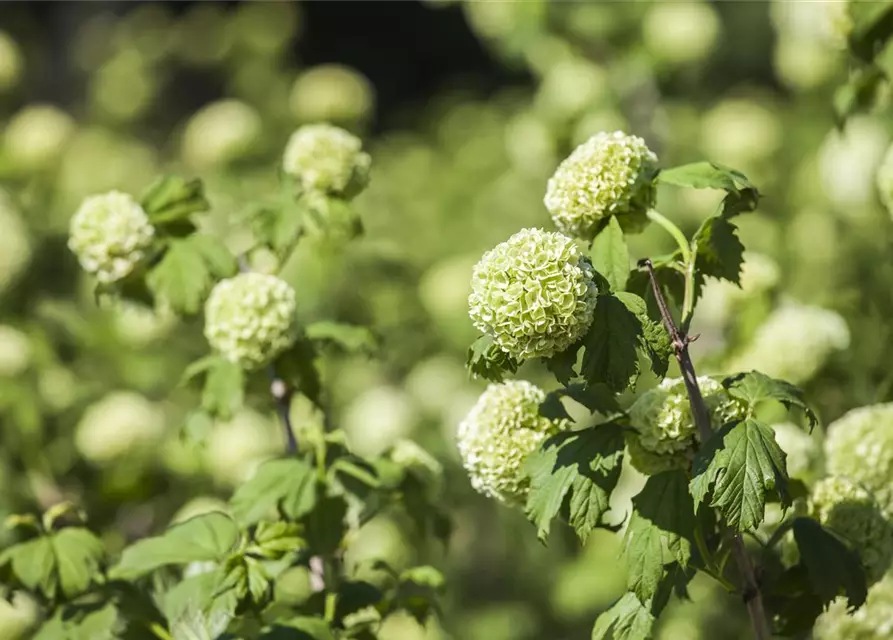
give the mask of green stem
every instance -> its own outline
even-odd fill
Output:
[[[654,209],[649,209],[646,213],[647,218],[660,226],[671,235],[676,242],[680,250],[685,278],[683,307],[681,324],[684,330],[688,327],[694,306],[694,292],[695,260],[688,240],[684,233],[674,223]]]
[[[158,623],[153,622],[148,624],[148,628],[151,633],[161,640],[173,640],[172,636]]]

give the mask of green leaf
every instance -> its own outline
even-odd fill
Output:
[[[823,528],[820,523],[810,518],[799,517],[794,520],[793,533],[800,552],[800,562],[806,567],[810,581],[816,594],[820,597],[823,604],[827,605],[839,595],[845,594],[850,608],[857,608],[865,602],[867,595],[866,577],[857,554],[838,538]]]
[[[548,371],[552,373],[561,384],[568,385],[572,379],[577,376],[575,367],[578,357],[578,353],[583,343],[579,342],[560,352],[555,354],[551,357],[542,359]]]
[[[319,321],[307,326],[305,332],[308,339],[318,342],[329,343],[335,345],[348,353],[357,353],[372,354],[378,349],[377,341],[372,333],[368,328],[329,321]]]
[[[66,527],[52,534],[42,536],[14,546],[6,550],[0,558],[0,566],[10,562],[12,571],[19,582],[29,590],[41,592],[49,599],[55,599],[58,594],[69,600],[86,591],[100,571],[105,553],[101,542],[87,529],[80,527]]]
[[[133,579],[166,565],[183,564],[200,561],[220,560],[233,549],[239,537],[239,532],[235,522],[228,516],[220,512],[211,512],[190,519],[169,528],[164,534],[138,541],[125,549],[119,562],[109,573],[112,579]]]
[[[226,628],[233,617],[239,600],[233,591],[221,590],[224,578],[222,567],[210,571],[187,577],[162,594],[159,600],[161,608],[175,638],[217,638]]]
[[[640,602],[634,593],[626,593],[610,608],[597,617],[592,633],[591,640],[647,640],[652,638],[652,630],[655,620],[648,607]]]
[[[658,181],[668,184],[699,189],[707,188],[718,189],[736,193],[742,190],[755,188],[742,173],[720,164],[706,161],[702,161],[662,170],[657,177]]]
[[[630,270],[630,260],[628,248],[620,225],[615,216],[611,216],[609,223],[598,233],[593,242],[590,254],[594,268],[602,275],[609,284],[612,291],[619,292],[625,289]]]
[[[776,401],[781,403],[789,410],[795,407],[803,411],[808,421],[810,432],[818,423],[817,416],[805,401],[803,393],[798,387],[783,380],[775,379],[757,371],[746,372],[725,378],[722,383],[730,395],[746,403],[749,409],[753,412],[760,403],[767,401]]]
[[[472,375],[476,377],[481,377],[489,381],[502,382],[504,372],[515,373],[519,365],[514,359],[500,348],[490,336],[482,335],[469,348],[467,355],[467,366]]]
[[[871,64],[862,68],[858,68],[850,72],[847,82],[837,87],[834,93],[833,100],[834,115],[838,129],[842,130],[847,119],[856,114],[871,109],[874,105],[882,88],[886,86],[887,77],[883,70],[875,64]]]
[[[398,607],[407,611],[415,618],[418,623],[424,625],[431,613],[438,611],[437,599],[444,592],[445,580],[441,572],[430,566],[418,566],[405,571],[400,575],[396,597],[396,603]]]
[[[203,185],[199,179],[187,180],[181,177],[168,175],[159,177],[146,191],[141,198],[141,204],[153,225],[162,227],[168,224],[181,222],[188,219],[191,214],[209,210],[210,206],[204,195]]]
[[[60,530],[52,536],[53,552],[56,558],[56,568],[62,593],[67,598],[72,598],[86,591],[93,579],[99,572],[105,553],[102,543],[94,534],[85,528],[75,527],[68,527]]]
[[[42,625],[32,640],[116,640],[122,637],[129,637],[122,634],[125,626],[114,603],[107,603],[103,606],[71,606],[58,608],[53,616]]]
[[[277,621],[271,629],[259,635],[259,640],[337,640],[328,622],[321,618],[315,617],[297,617],[283,621]]]
[[[316,552],[322,555],[335,552],[341,544],[346,528],[344,520],[348,510],[348,506],[345,500],[339,496],[326,496],[317,500],[312,510],[304,516],[303,521],[308,545]]]
[[[637,350],[642,333],[641,321],[619,298],[612,295],[601,295],[598,299],[591,328],[584,338],[585,351],[581,366],[581,373],[590,385],[604,382],[610,390],[619,393],[628,388],[638,375],[639,369]]]
[[[242,407],[244,400],[245,374],[242,368],[238,365],[218,356],[213,359],[207,370],[202,396],[202,408],[209,414],[225,420],[229,419]]]
[[[655,321],[648,315],[647,304],[644,299],[632,293],[620,292],[616,296],[637,318],[641,326],[639,338],[640,348],[650,361],[653,373],[661,378],[665,377],[669,364],[669,359],[673,354],[673,348],[669,334],[661,322]]]
[[[625,552],[629,559],[628,587],[645,604],[656,595],[665,572],[664,566],[675,561],[684,569],[690,560],[695,528],[694,504],[688,489],[688,480],[684,472],[676,470],[650,476],[641,492],[633,498],[634,512],[627,530]]]
[[[310,512],[317,502],[316,471],[307,461],[297,458],[289,458],[268,461],[260,465],[254,475],[237,489],[230,501],[232,512],[237,521],[243,526],[254,524],[267,517],[272,510],[277,507],[290,518],[295,520]]]
[[[852,30],[848,38],[848,45],[852,54],[861,61],[867,63],[873,61],[875,56],[883,50],[893,36],[893,7],[884,2],[878,3],[852,3],[852,10],[848,5],[847,10],[851,12],[854,23]]]
[[[713,216],[704,221],[696,233],[693,240],[696,268],[700,277],[712,277],[729,281],[739,285],[744,247],[737,235],[737,227],[723,216]]]
[[[603,516],[609,507],[609,499],[619,477],[624,444],[621,427],[613,422],[583,430],[558,434],[545,442],[540,450],[530,455],[525,464],[530,480],[530,488],[525,511],[529,519],[536,525],[538,538],[543,541],[547,538],[551,521],[564,509],[569,523],[584,542],[593,529],[601,525]]]
[[[200,310],[206,296],[216,280],[234,275],[237,271],[237,264],[235,259],[226,247],[215,237],[198,233],[182,238],[172,239],[160,262],[147,274],[146,283],[155,297],[169,303],[174,310],[183,314],[195,314]]]
[[[318,351],[311,341],[302,336],[296,340],[294,344],[277,358],[274,364],[274,368],[278,376],[284,380],[290,388],[308,398],[312,403],[322,409],[321,400],[322,384],[317,363]]]
[[[695,457],[693,468],[693,478],[690,485],[696,508],[712,488],[711,506],[717,507],[731,527],[741,532],[753,529],[762,522],[767,493],[775,493],[784,506],[789,503],[785,462],[785,454],[778,445],[771,427],[751,417],[741,422],[727,424],[715,433]]]

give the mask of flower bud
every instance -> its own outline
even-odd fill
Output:
[[[247,369],[256,369],[271,361],[294,342],[297,327],[296,318],[297,303],[294,289],[287,283],[276,276],[257,273],[243,273],[218,283],[211,292],[205,306],[205,335],[211,346],[228,360]]]
[[[523,229],[484,255],[474,269],[472,279],[472,292],[469,298],[469,312],[476,328],[492,337],[505,352],[520,360],[538,357],[549,357],[566,349],[584,335],[592,322],[597,294],[592,266],[573,241],[562,234],[535,229]]]
[[[821,524],[850,542],[858,554],[866,572],[866,576],[870,584],[880,579],[893,562],[893,525],[885,518],[873,496],[865,489],[844,476],[830,476],[818,482],[813,489],[810,498],[810,512]]]
[[[304,125],[294,132],[288,142],[283,159],[283,167],[285,172],[297,177],[304,189],[347,197],[355,195],[364,188],[368,181],[368,175],[371,164],[371,157],[362,150],[362,140],[345,130],[326,124]]]
[[[94,276],[102,283],[112,283],[123,279],[132,273],[145,257],[154,237],[154,230],[144,210],[130,195],[116,191],[86,198],[71,220],[68,245],[78,258],[83,269]]]
[[[459,427],[457,434],[459,450],[473,487],[480,493],[511,505],[523,504],[528,490],[528,481],[523,473],[522,466],[527,456],[534,452],[546,438],[570,427],[567,420],[551,420],[539,414],[539,407],[546,397],[545,392],[531,383],[519,379],[499,384],[489,385]]]
[[[635,432],[627,437],[627,445],[632,465],[641,472],[651,475],[678,468],[684,468],[699,439],[699,434],[692,415],[690,403],[683,378],[666,378],[659,385],[641,395],[629,410],[630,422]],[[698,377],[698,384],[709,412],[713,428],[743,416],[743,407],[729,395],[720,383],[708,377]]]
[[[824,444],[828,473],[846,476],[872,492],[887,515],[893,517],[893,451],[893,403],[856,408],[829,425]]]
[[[643,215],[654,204],[655,190],[653,182],[657,169],[657,156],[648,148],[643,139],[616,131],[612,133],[600,132],[578,147],[560,165],[548,183],[544,203],[558,229],[569,235],[590,239],[597,231],[600,224],[613,214],[625,229],[631,232],[641,230],[647,221]]]

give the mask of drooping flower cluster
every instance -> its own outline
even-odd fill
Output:
[[[523,229],[484,255],[474,269],[472,279],[472,292],[469,298],[469,312],[475,327],[493,338],[503,351],[520,360],[537,357],[549,357],[564,350],[583,336],[592,322],[597,294],[592,266],[573,241],[562,234],[535,229]]]
[[[821,524],[850,542],[858,554],[870,584],[879,580],[893,563],[893,526],[884,516],[874,497],[865,489],[849,479],[842,476],[830,476],[821,480],[814,486],[810,498],[810,512]]]
[[[211,346],[228,360],[248,369],[255,369],[269,362],[292,344],[296,334],[296,293],[290,285],[276,276],[257,273],[243,273],[218,283],[211,292],[205,307],[205,334]]]
[[[831,474],[847,476],[872,492],[882,508],[889,516],[893,517],[893,403],[858,408],[849,412],[830,425],[824,444],[828,470]]]
[[[650,475],[685,466],[688,454],[699,440],[698,430],[693,418],[684,382],[681,378],[666,378],[659,385],[640,396],[629,410],[630,422],[636,433],[627,436],[627,445],[632,463],[639,471]],[[728,394],[720,383],[706,376],[698,378],[698,383],[709,411],[713,428],[743,415],[743,407]]]
[[[755,369],[774,377],[786,380],[796,384],[809,380],[819,371],[833,353],[848,348],[850,341],[850,332],[845,320],[836,312],[818,307],[789,302],[773,311],[759,328],[743,351],[728,364],[727,369],[743,371]]]
[[[112,283],[126,278],[143,261],[154,238],[154,229],[141,205],[130,195],[115,190],[105,194],[92,196],[85,199],[71,220],[68,246],[76,254],[83,269],[92,274],[102,283]]]
[[[567,234],[589,239],[601,222],[613,214],[627,231],[638,231],[645,223],[644,212],[653,205],[655,194],[654,180],[657,158],[641,138],[616,131],[612,133],[600,132],[578,147],[560,165],[548,182],[544,203],[557,227]]]
[[[473,487],[482,494],[508,504],[522,504],[526,498],[528,483],[522,472],[522,463],[544,440],[570,426],[567,421],[554,421],[540,415],[539,407],[546,397],[545,391],[526,381],[513,380],[502,384],[490,384],[458,428],[458,447]]]
[[[876,640],[893,637],[893,575],[888,575],[869,589],[866,603],[856,611],[850,612],[845,598],[839,598],[832,603],[826,612],[817,619],[813,631],[814,640]]]
[[[343,129],[326,124],[312,124],[300,127],[292,135],[287,144],[283,159],[283,167],[286,173],[296,176],[304,188],[309,191],[329,193],[345,197],[356,195],[367,183],[371,160],[370,156],[362,150],[362,140]]]

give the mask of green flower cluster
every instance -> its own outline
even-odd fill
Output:
[[[854,409],[829,425],[824,445],[828,470],[830,474],[847,476],[860,484],[873,493],[884,511],[889,515],[893,515],[893,402]]]
[[[809,504],[811,515],[823,525],[849,541],[858,553],[870,584],[881,578],[893,562],[893,525],[886,519],[874,498],[868,491],[851,480],[842,476],[829,476],[818,482],[814,487],[811,494]]]
[[[654,179],[657,169],[657,158],[641,138],[616,131],[612,133],[600,132],[578,147],[560,165],[548,182],[544,203],[557,227],[567,234],[588,239],[592,237],[602,222],[612,215],[616,216],[623,227],[629,231],[639,230],[646,222],[644,214],[653,205],[655,197]]]
[[[292,344],[296,334],[296,293],[290,285],[276,276],[257,273],[243,273],[220,282],[212,290],[205,307],[205,334],[211,346],[228,360],[248,369],[255,369],[269,362]]]
[[[357,195],[366,185],[372,158],[362,150],[362,140],[343,129],[326,124],[312,124],[300,127],[293,133],[288,142],[283,156],[283,167],[285,172],[297,177],[305,190],[315,192],[328,193],[348,198]]]
[[[658,386],[642,394],[631,407],[629,411],[631,425],[635,431],[627,436],[627,446],[632,464],[640,472],[651,475],[678,468],[684,468],[699,438],[698,430],[694,422],[683,378],[666,378]],[[698,377],[698,383],[710,414],[712,427],[743,417],[743,407],[729,395],[720,383],[708,377]]]
[[[146,256],[154,237],[154,229],[142,207],[129,195],[115,190],[105,194],[92,196],[85,199],[71,220],[70,225],[68,246],[75,254],[84,270],[92,274],[102,283],[112,283],[122,280],[132,273]]]
[[[540,415],[539,407],[546,397],[545,391],[526,381],[514,380],[499,384],[490,384],[458,428],[458,447],[472,485],[478,492],[510,505],[523,504],[528,490],[528,482],[521,469],[524,460],[539,447],[545,439],[569,427],[568,420],[554,421]]]
[[[814,640],[878,640],[893,637],[893,575],[888,575],[869,589],[866,603],[856,611],[849,612],[845,598],[836,599],[817,620],[813,630]]]
[[[537,229],[523,229],[484,255],[474,269],[472,279],[472,292],[469,298],[470,315],[476,328],[491,336],[504,351],[519,360],[537,357],[549,357],[564,350],[583,336],[591,324],[598,292],[593,281],[594,272],[588,259],[581,252],[572,239],[561,234]]]

